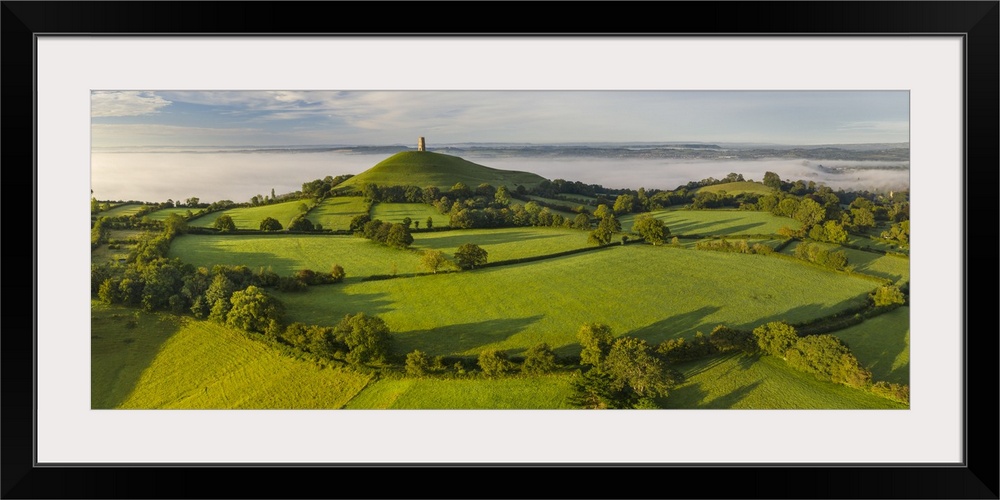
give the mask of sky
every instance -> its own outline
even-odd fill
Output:
[[[429,145],[480,142],[506,143],[653,142],[738,142],[801,145],[909,142],[909,93],[905,91],[394,91],[92,91],[92,145],[99,148],[165,146],[415,145],[416,137],[425,136]]]

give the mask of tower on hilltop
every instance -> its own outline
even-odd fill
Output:
[[[417,149],[419,151],[426,151],[425,146],[425,138],[421,136],[418,140],[418,144]]]

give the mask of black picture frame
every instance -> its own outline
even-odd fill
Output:
[[[400,464],[316,466],[285,464],[210,466],[178,465],[136,466],[37,466],[34,456],[34,339],[38,297],[34,285],[37,262],[37,213],[33,210],[34,245],[29,256],[21,238],[8,247],[8,263],[31,260],[35,266],[9,265],[4,287],[6,332],[0,336],[2,413],[2,473],[0,491],[4,498],[428,498],[998,498],[998,409],[996,320],[985,321],[982,311],[996,311],[995,278],[980,267],[996,262],[996,227],[980,225],[986,214],[996,215],[998,178],[998,81],[1000,2],[561,2],[411,2],[389,4],[379,2],[130,2],[2,2],[0,13],[3,58],[2,112],[7,202],[38,204],[40,196],[34,155],[35,103],[34,43],[38,34],[265,35],[397,34],[595,36],[611,34],[653,35],[682,33],[707,36],[937,34],[964,37],[965,128],[964,225],[965,353],[963,464],[896,464],[888,466],[826,465],[754,465],[696,466],[633,464]],[[970,261],[988,247],[991,258],[975,258],[975,276],[987,276],[985,287],[969,282]],[[442,446],[476,446],[475,440]],[[330,6],[338,15],[321,15]]]

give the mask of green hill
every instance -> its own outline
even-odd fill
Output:
[[[719,193],[721,190],[730,195],[737,195],[745,193],[762,194],[772,193],[772,189],[759,182],[754,182],[744,181],[742,182],[735,182],[712,185],[699,188],[693,191],[696,193],[702,191],[706,192]]]
[[[530,172],[503,170],[484,166],[463,159],[459,157],[426,151],[405,151],[393,155],[377,164],[368,170],[352,177],[340,185],[337,189],[346,190],[358,190],[366,184],[371,183],[382,186],[400,185],[405,186],[411,185],[420,187],[435,186],[443,190],[449,189],[460,181],[473,189],[484,182],[496,187],[504,185],[513,190],[518,184],[530,189],[546,179]]]

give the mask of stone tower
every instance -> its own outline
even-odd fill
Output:
[[[424,137],[420,136],[418,140],[418,146],[417,150],[420,151],[425,151],[425,141]]]

